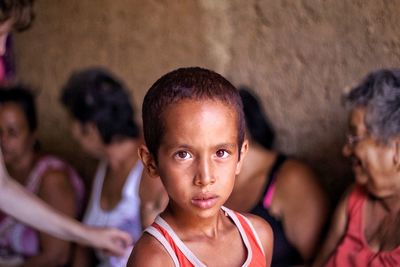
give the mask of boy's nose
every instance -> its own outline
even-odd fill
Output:
[[[205,186],[211,184],[212,184],[216,181],[215,180],[212,169],[212,163],[207,159],[203,159],[199,161],[198,166],[198,170],[196,174],[196,176],[194,180],[195,185],[200,186]]]

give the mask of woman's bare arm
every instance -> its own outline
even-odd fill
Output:
[[[37,229],[43,231],[61,239],[73,241],[106,250],[117,255],[123,255],[125,246],[133,242],[129,234],[115,229],[92,228],[84,225],[75,220],[64,215],[58,211],[52,208],[37,197],[26,190],[9,176],[5,167],[1,151],[0,152],[0,210]]]
[[[346,210],[347,206],[348,198],[348,194],[346,194],[337,207],[331,224],[331,227],[321,249],[317,254],[317,256],[312,266],[317,267],[323,266],[335,250],[341,241],[345,233],[347,227],[348,221]]]
[[[163,211],[167,205],[168,201],[168,196],[161,181],[161,179],[152,177],[149,176],[146,171],[143,171],[140,186],[140,196],[141,204],[140,208],[141,214],[141,220],[143,229],[152,224],[157,215]]]
[[[286,196],[281,198],[281,215],[286,235],[288,239],[297,249],[306,263],[310,263],[313,259],[317,248],[321,241],[321,235],[326,223],[329,210],[327,196],[319,184],[316,176],[312,170],[306,165],[296,160],[291,160],[284,164],[277,180],[279,184],[279,195]]]

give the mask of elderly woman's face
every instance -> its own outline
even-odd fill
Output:
[[[355,175],[356,182],[365,186],[369,192],[378,197],[387,197],[398,193],[400,189],[400,143],[397,143],[393,140],[387,144],[383,144],[369,134],[364,122],[365,114],[365,108],[359,107],[352,111],[349,122],[349,132],[347,137],[347,141],[343,148],[343,154],[351,159],[353,171]]]

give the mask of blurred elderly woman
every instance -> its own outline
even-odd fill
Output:
[[[337,266],[400,266],[400,69],[383,69],[372,73],[346,96],[346,102],[351,106],[351,111],[347,141],[343,149],[344,155],[350,158],[355,176],[356,183],[346,195],[338,207],[333,221],[331,230],[320,254],[314,265]]]

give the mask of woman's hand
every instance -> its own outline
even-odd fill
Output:
[[[125,253],[128,246],[132,245],[133,241],[129,233],[113,228],[99,228],[87,226],[88,240],[87,238],[88,245],[91,245],[99,249],[105,250],[105,252],[116,256],[123,256]]]

